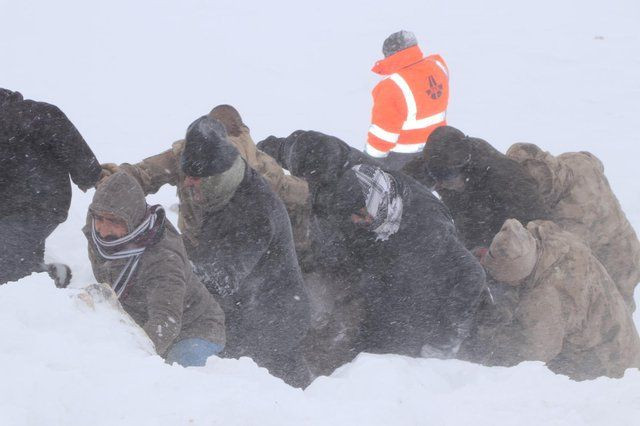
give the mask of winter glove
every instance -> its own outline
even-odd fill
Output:
[[[50,277],[54,280],[56,287],[61,288],[65,288],[69,285],[72,275],[70,268],[66,265],[61,263],[56,263],[46,264],[42,263],[39,267],[36,272],[47,272]]]

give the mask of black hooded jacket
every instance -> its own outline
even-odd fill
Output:
[[[377,241],[373,232],[357,228],[351,223],[344,207],[335,205],[336,200],[362,200],[359,187],[339,182],[347,171],[357,164],[380,165],[336,138],[319,133],[298,131],[287,138],[269,138],[259,148],[269,153],[294,175],[308,180],[311,186],[331,188],[331,194],[320,200],[328,216],[320,222],[339,231],[344,237],[331,239],[335,243],[340,242],[342,250],[331,250],[340,256],[331,260],[338,264],[330,266],[334,274],[342,269],[342,275],[358,282],[360,291],[366,299],[365,342],[362,350],[383,353],[395,353],[418,356],[423,345],[428,344],[441,348],[452,348],[465,337],[485,286],[483,269],[473,256],[458,239],[455,227],[446,207],[422,185],[400,172],[388,172],[395,179],[404,204],[400,228],[385,241]],[[349,194],[338,194],[338,187]]]
[[[445,125],[433,132],[425,148],[424,154],[426,159],[423,167],[429,173],[420,173],[416,167],[403,170],[425,184],[432,184],[431,178],[441,178],[459,173],[465,182],[464,189],[460,192],[436,187],[445,205],[450,209],[455,223],[466,245],[470,249],[489,246],[492,240],[507,219],[514,218],[525,224],[532,220],[548,218],[535,181],[520,164],[501,153],[484,140],[466,136],[458,130]]]
[[[18,217],[23,221],[40,221],[48,223],[61,223],[66,219],[71,199],[71,190],[69,176],[81,189],[85,190],[95,185],[101,173],[101,169],[98,161],[78,131],[60,109],[50,104],[23,99],[21,94],[0,88],[0,201],[0,217]]]
[[[343,215],[335,221],[343,221],[340,226],[345,234],[350,256],[351,267],[363,270],[360,279],[361,290],[367,301],[366,341],[368,351],[418,356],[424,344],[447,351],[456,347],[467,335],[485,287],[485,271],[458,238],[457,232],[447,208],[422,185],[399,172],[388,172],[396,180],[403,203],[403,212],[399,230],[385,241],[376,239],[373,233],[356,228]]]
[[[198,274],[209,290],[218,298],[226,314],[227,334],[226,355],[231,357],[248,356],[277,376],[294,385],[301,386],[307,384],[302,359],[302,341],[309,326],[309,302],[303,287],[303,283],[294,248],[291,228],[287,212],[282,202],[271,190],[262,178],[251,167],[244,167],[244,177],[229,202],[219,211],[206,213],[196,248],[187,246],[188,255],[195,265]]]
[[[335,190],[336,185],[344,171],[357,164],[371,164],[383,167],[380,163],[360,151],[354,149],[338,138],[315,131],[307,131],[299,130],[284,138],[271,136],[257,144],[258,148],[272,157],[285,169],[295,176],[305,179],[309,183],[310,196],[314,209],[323,208]]]

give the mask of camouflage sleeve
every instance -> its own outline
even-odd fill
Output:
[[[561,296],[556,290],[551,282],[545,279],[545,283],[532,289],[520,302],[517,311],[517,315],[522,328],[522,341],[518,348],[522,359],[535,360],[546,362],[557,356],[562,350],[567,320],[564,316],[562,310]],[[561,289],[562,284],[558,283]],[[544,305],[544,309],[539,308]]]
[[[177,186],[179,182],[179,164],[178,157],[173,148],[156,155],[145,159],[138,163],[134,164],[124,163],[119,166],[120,170],[124,171],[136,179],[141,186],[145,194],[156,193],[163,185],[167,184]]]

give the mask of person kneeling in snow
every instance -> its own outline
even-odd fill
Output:
[[[621,377],[627,368],[640,366],[640,341],[630,313],[623,299],[607,271],[581,239],[550,221],[532,221],[524,228],[516,219],[508,219],[494,239],[482,262],[488,272],[497,282],[492,284],[492,292],[496,298],[495,305],[487,305],[481,311],[471,337],[463,345],[459,357],[487,365],[511,366],[524,361],[543,361],[553,371],[576,380],[592,379],[600,376]]]
[[[507,156],[521,164],[535,180],[544,203],[549,212],[549,218],[562,228],[583,239],[591,249],[594,255],[605,267],[631,311],[635,310],[634,290],[640,279],[640,243],[636,233],[626,217],[605,176],[603,163],[589,152],[570,152],[554,156],[533,144],[525,143],[516,143],[507,152]]]
[[[333,271],[341,271],[354,282],[355,297],[364,296],[365,304],[360,350],[377,353],[393,353],[414,356],[450,357],[455,354],[462,340],[467,337],[469,327],[485,287],[485,275],[481,266],[459,240],[452,220],[445,206],[423,186],[399,172],[382,170],[375,162],[337,138],[317,132],[296,131],[287,138],[270,137],[258,144],[259,148],[270,154],[293,174],[307,179],[312,195],[314,216],[325,226],[332,228],[343,235],[340,245],[345,249]]]
[[[437,129],[431,134],[422,156],[406,166],[403,171],[427,186],[434,185],[443,202],[450,210],[457,228],[467,247],[472,250],[487,248],[506,219],[515,218],[525,223],[537,219],[548,219],[547,211],[537,187],[536,182],[522,165],[501,153],[482,139],[466,136],[458,129],[448,126],[444,126]]]
[[[143,181],[146,190],[156,190],[166,183],[177,186],[180,205],[179,224],[190,260],[194,263],[196,272],[208,289],[221,303],[227,319],[227,343],[223,356],[235,358],[246,355],[276,376],[295,386],[308,385],[309,375],[302,354],[302,343],[309,325],[309,302],[304,288],[293,242],[291,226],[285,206],[263,178],[240,156],[238,150],[229,140],[225,128],[221,122],[209,116],[203,116],[194,121],[187,130],[185,140],[174,144],[172,149],[135,165],[123,164],[118,168]]]
[[[123,172],[117,172],[105,180],[97,189],[90,206],[86,226],[82,229],[89,243],[89,254],[94,274],[98,281],[111,285],[125,310],[146,332],[154,344],[157,352],[169,363],[176,362],[184,366],[203,366],[209,356],[219,353],[225,345],[225,328],[224,315],[219,305],[193,272],[180,235],[165,217],[164,211],[160,205],[148,206],[143,192],[136,180]]]

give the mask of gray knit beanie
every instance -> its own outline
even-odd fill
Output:
[[[402,30],[392,34],[384,41],[382,50],[385,57],[388,57],[400,51],[416,45],[418,44],[417,40],[415,36],[411,31]]]

